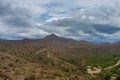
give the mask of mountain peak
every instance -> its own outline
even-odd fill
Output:
[[[49,34],[51,35],[47,35],[50,37],[59,37],[55,34]]]
[[[60,38],[58,36],[54,34],[51,34],[47,36],[43,39],[51,40]]]

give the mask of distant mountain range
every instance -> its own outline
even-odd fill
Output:
[[[53,48],[58,51],[61,51],[73,53],[75,52],[76,53],[109,53],[120,54],[120,42],[113,43],[105,42],[107,43],[98,44],[92,43],[84,40],[78,41],[72,39],[68,39],[66,38],[60,37],[54,34],[50,34],[52,35],[49,35],[41,39],[31,39],[15,40],[0,40],[0,45],[4,44],[14,46],[12,45],[17,46],[49,46]]]

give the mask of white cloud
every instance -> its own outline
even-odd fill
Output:
[[[88,40],[90,38],[94,39],[93,40],[102,38],[110,40],[119,36],[118,33],[119,33],[120,23],[120,5],[119,7],[120,1],[118,0],[92,0],[36,0],[38,1],[32,0],[6,0],[2,1],[2,0],[0,2],[0,34],[1,38],[8,38],[12,39],[17,38],[24,38],[26,37],[31,38],[40,37],[44,35],[47,35],[51,33],[55,33],[61,36],[70,37],[77,39],[84,39]],[[36,28],[36,26],[38,27],[40,28]]]

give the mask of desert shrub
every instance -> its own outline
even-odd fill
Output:
[[[66,61],[74,65],[78,64],[78,62],[74,59],[69,59]]]
[[[116,80],[120,80],[120,76],[119,75],[116,79]]]
[[[105,70],[103,71],[99,74],[102,79],[106,80],[110,80],[113,74],[112,72]]]
[[[35,77],[36,76],[30,76],[26,78],[24,79],[26,80],[36,80]]]
[[[19,62],[18,58],[17,60],[16,58],[15,62]]]
[[[6,58],[2,57],[1,56],[1,60],[4,60]]]
[[[107,68],[106,67],[114,65],[120,58],[120,56],[119,55],[115,55],[109,54],[110,55],[106,54],[90,54],[87,56],[85,56],[85,65],[90,66],[98,67],[99,66],[103,68]]]
[[[112,73],[120,75],[120,65],[119,65],[115,67],[111,70]]]
[[[9,63],[8,66],[12,67],[15,66],[11,63]]]

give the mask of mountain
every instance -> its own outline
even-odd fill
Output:
[[[65,41],[76,41],[72,39],[63,38],[65,37],[60,37],[54,34],[51,34],[43,38],[43,40],[52,40],[50,41],[54,40]]]
[[[4,40],[0,41],[0,43],[1,47],[4,43],[4,45],[15,46],[34,46],[38,47],[47,46],[54,48],[55,50],[64,52],[69,53],[75,53],[73,52],[80,53],[105,53],[103,54],[108,53],[120,54],[120,44],[119,42],[113,43],[107,43],[109,42],[98,44],[93,43],[83,40],[77,41],[75,40],[62,37],[60,37],[54,34],[51,34],[41,39],[31,39],[15,40]]]
[[[60,39],[57,35],[53,34],[52,34],[50,35],[49,35],[43,38],[43,39],[48,40],[56,40]]]

